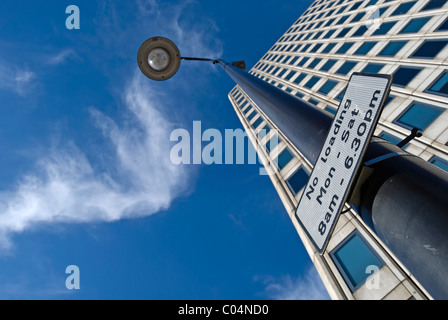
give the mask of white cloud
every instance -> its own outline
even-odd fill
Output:
[[[6,64],[4,61],[0,61],[0,89],[6,90],[20,95],[24,95],[29,92],[32,87],[34,81],[36,77],[35,73],[31,71],[25,67],[17,67]]]
[[[0,244],[6,248],[11,245],[10,238],[11,234],[25,231],[43,223],[76,223],[96,221],[113,221],[121,219],[150,215],[169,207],[173,199],[183,192],[188,174],[184,166],[175,166],[170,161],[169,154],[171,145],[169,139],[171,124],[159,110],[160,98],[149,86],[145,86],[141,81],[142,77],[137,72],[126,88],[124,98],[128,121],[121,125],[95,109],[91,109],[93,117],[111,146],[109,154],[104,154],[105,150],[97,150],[111,162],[103,171],[96,170],[85,154],[72,144],[67,147],[51,151],[48,156],[38,161],[38,170],[22,177],[13,191],[0,192]]]
[[[271,277],[261,277],[261,281],[266,285],[264,294],[268,296],[270,299],[277,300],[328,300],[329,296],[314,266],[312,264],[305,274],[295,278],[290,275],[284,275],[278,279]]]
[[[76,53],[73,49],[69,48],[71,49],[64,49],[52,55],[50,55],[45,58],[47,63],[51,65],[59,65],[65,63],[68,59],[72,57],[76,57]]]
[[[169,152],[171,147],[169,136],[174,127],[160,111],[162,106],[166,108],[166,102],[150,87],[151,82],[137,72],[125,88],[124,99],[128,120],[125,124],[119,123],[92,107],[91,114],[109,144],[108,151],[99,150],[102,159],[107,159],[108,164],[99,170],[95,158],[81,150],[73,143],[68,142],[64,145],[51,149],[46,157],[38,160],[36,170],[21,176],[14,187],[0,192],[0,245],[6,248],[12,244],[11,236],[38,226],[59,223],[83,223],[95,221],[115,221],[120,219],[151,215],[161,210],[167,209],[175,198],[183,194],[189,177],[188,168],[174,165],[170,162]],[[169,37],[177,43],[182,53],[200,57],[221,57],[222,46],[215,36],[217,28],[213,21],[205,19],[191,21],[185,13],[195,5],[193,1],[187,0],[173,4],[155,0],[136,0],[137,18],[131,25],[118,14],[119,2],[110,1],[99,4],[103,13],[96,22],[100,27],[95,38],[85,38],[86,45],[95,40],[96,44],[85,47],[106,50],[124,48],[121,53],[129,56],[127,44],[136,37],[161,35]],[[26,93],[26,87],[36,82],[36,74],[25,68],[19,71],[6,66],[0,60],[0,89],[6,89],[21,94]],[[64,63],[69,59],[87,56],[94,59],[97,52],[87,52],[78,48],[61,50],[53,55],[44,56],[43,63],[57,65]],[[107,57],[104,67],[108,73],[112,56]],[[114,51],[113,60],[120,56],[120,52]]]

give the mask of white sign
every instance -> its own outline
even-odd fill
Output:
[[[316,247],[320,254],[324,251],[357,173],[366,150],[378,121],[382,108],[390,90],[391,80],[391,75],[381,75],[354,73],[351,77],[347,88],[334,119],[323,147],[305,188],[303,192],[296,212],[296,216],[300,224]]]

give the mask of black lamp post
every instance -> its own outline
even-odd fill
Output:
[[[396,146],[382,139],[374,138],[370,143],[363,160],[363,179],[356,187],[356,191],[348,201],[357,206],[360,216],[435,299],[448,299],[448,223],[448,174],[420,158],[403,151],[400,147],[403,143]],[[151,79],[159,81],[168,79],[174,75],[180,66],[180,60],[200,60],[220,64],[227,73],[257,105],[262,111],[311,164],[315,164],[332,123],[332,115],[300,99],[296,98],[245,71],[245,62],[238,61],[231,64],[218,60],[199,58],[182,58],[174,43],[164,37],[154,37],[144,42],[138,51],[138,64],[142,72]]]

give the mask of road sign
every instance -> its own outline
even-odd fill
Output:
[[[388,75],[381,75],[361,73],[353,73],[334,119],[323,147],[299,202],[296,212],[296,218],[321,255],[324,251],[347,197],[361,164],[366,149],[371,139],[385,101],[389,93],[392,77]]]

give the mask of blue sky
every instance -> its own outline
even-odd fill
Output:
[[[234,85],[220,67],[201,62],[183,62],[176,76],[165,82],[154,82],[141,75],[136,63],[136,53],[142,42],[151,36],[166,36],[177,44],[183,56],[222,58],[229,61],[245,59],[250,69],[312,2],[310,1],[165,1],[157,0],[103,1],[21,1],[3,0],[0,4],[0,169],[0,299],[324,299],[328,296],[269,178],[258,174],[260,165],[173,165],[169,159],[171,131],[177,128],[192,130],[193,121],[202,121],[202,130],[213,128],[220,130],[242,128],[226,96]],[[69,30],[65,27],[66,7],[73,4],[80,8],[80,30]],[[79,290],[67,290],[65,268],[77,264],[81,273]]]

